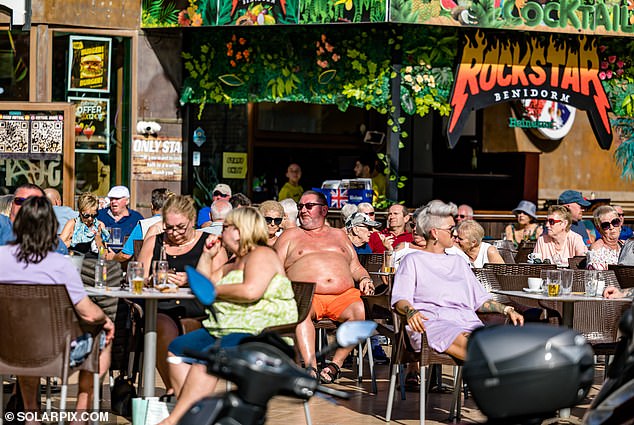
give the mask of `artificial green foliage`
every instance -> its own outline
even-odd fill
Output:
[[[178,13],[179,13],[173,0],[143,0],[142,7],[142,23],[143,27],[163,27],[178,26]]]

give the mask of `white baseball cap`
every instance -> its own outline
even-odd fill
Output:
[[[107,195],[108,198],[130,198],[130,193],[128,188],[124,186],[115,186],[110,189],[110,190]]]

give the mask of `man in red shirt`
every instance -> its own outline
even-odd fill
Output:
[[[394,247],[403,242],[413,242],[413,237],[412,233],[406,231],[406,223],[410,220],[410,215],[406,207],[400,204],[394,204],[388,209],[387,222],[386,228],[380,232],[375,232],[370,235],[369,245],[373,253],[382,253],[386,250],[393,250]]]

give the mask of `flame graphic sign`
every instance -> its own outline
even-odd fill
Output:
[[[586,36],[570,38],[559,35],[537,37],[518,34],[511,37],[507,32],[504,36],[479,31],[464,34],[462,51],[450,100],[452,107],[447,133],[450,147],[455,146],[471,111],[514,100],[529,99],[543,99],[564,103],[586,111],[597,140],[603,149],[609,149],[612,139],[612,131],[608,116],[611,108],[599,76],[599,59],[597,51],[597,41]]]

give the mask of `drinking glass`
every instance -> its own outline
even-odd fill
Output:
[[[585,295],[591,297],[596,296],[597,291],[598,279],[598,275],[597,271],[590,270],[586,272],[585,289]]]
[[[111,241],[112,245],[121,245],[122,243],[122,229],[120,228],[111,228]]]
[[[547,292],[548,296],[552,296],[553,297],[559,295],[561,283],[562,279],[560,270],[547,270],[546,284]]]
[[[574,274],[574,270],[561,270],[561,295],[566,296],[570,295],[572,291],[572,286]]]
[[[152,263],[152,268],[153,284],[154,288],[161,286],[167,285],[169,265],[167,261],[161,260],[154,260]]]
[[[383,272],[386,273],[394,273],[395,271],[395,258],[394,251],[384,251],[383,264]]]
[[[142,292],[144,281],[144,275],[143,262],[132,261],[128,263],[126,276],[129,287],[129,290],[135,294],[141,294]]]

